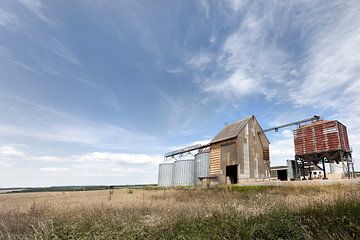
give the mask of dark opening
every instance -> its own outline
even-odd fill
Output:
[[[238,181],[237,182],[238,176],[237,172],[238,170],[238,166],[236,165],[229,165],[231,166],[226,166],[226,177],[229,177],[231,185],[232,184],[236,184]]]
[[[277,170],[278,179],[282,181],[286,181],[287,179],[287,170]]]

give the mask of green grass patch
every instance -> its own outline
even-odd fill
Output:
[[[333,205],[322,205],[318,204],[298,211],[293,211],[284,208],[275,210],[261,215],[250,217],[239,215],[230,209],[226,214],[216,214],[208,218],[201,217],[182,219],[168,229],[162,231],[159,237],[161,239],[266,239],[270,240],[289,239],[301,240],[302,239],[360,239],[360,201],[340,201]]]

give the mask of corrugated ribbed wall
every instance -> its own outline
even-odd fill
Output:
[[[172,186],[173,179],[174,163],[164,163],[159,165],[158,185],[159,186],[165,187]]]

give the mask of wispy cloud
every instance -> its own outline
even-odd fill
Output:
[[[24,63],[20,62],[20,60],[16,60],[16,58],[9,50],[2,46],[0,46],[0,58],[2,58],[8,62],[13,64],[26,70],[30,71],[35,72],[35,69],[28,65]]]
[[[22,5],[36,15],[40,19],[44,22],[48,24],[52,25],[55,23],[49,18],[48,18],[44,12],[45,10],[45,8],[41,1],[37,0],[18,0]]]
[[[191,54],[186,61],[186,64],[193,68],[200,70],[203,70],[209,64],[213,57],[209,52],[202,51],[200,52],[195,54]]]
[[[259,11],[257,5],[248,3],[246,11],[242,13],[242,17],[239,25],[236,30],[225,38],[220,52],[216,54],[216,66],[211,77],[206,79],[206,84],[201,86],[205,92],[215,93],[220,98],[224,96],[228,99],[240,98],[250,94],[262,94],[269,98],[275,96],[276,89],[286,83],[286,77],[291,66],[287,52],[276,44],[276,39],[271,39],[270,32],[272,25],[276,18],[276,13],[269,2],[267,11]]]
[[[51,38],[47,47],[56,54],[65,60],[73,64],[80,66],[82,66],[82,63],[81,63],[79,58],[76,55],[70,48],[65,46],[64,43],[63,43],[58,40],[54,38]]]
[[[230,0],[229,3],[231,8],[235,11],[239,11],[241,8],[242,7],[244,6],[245,1],[243,0]]]
[[[183,135],[191,135],[196,131],[192,125],[193,122],[197,115],[195,113],[194,105],[191,105],[189,99],[186,99],[186,96],[182,95],[177,95],[169,94],[159,89],[155,89],[154,91],[157,95],[159,103],[159,110],[164,113],[164,115],[167,124],[168,134],[172,135],[175,133]]]
[[[135,149],[149,141],[156,141],[155,137],[106,122],[98,121],[92,121],[74,113],[57,109],[54,105],[41,104],[7,92],[0,89],[1,95],[0,99],[10,100],[13,106],[8,106],[7,101],[0,105],[4,110],[16,106],[16,110],[22,112],[21,119],[26,118],[26,121],[22,121],[21,124],[15,123],[6,123],[1,120],[0,131],[2,138],[19,137],[41,141],[56,143],[75,143],[88,146],[105,149]],[[33,111],[39,118],[34,118]],[[50,121],[47,119],[53,119]],[[25,109],[28,111],[23,111]]]
[[[22,26],[21,22],[18,17],[14,14],[6,10],[5,8],[1,7],[0,10],[0,27],[4,28],[8,30],[15,31],[15,32],[20,31],[23,26]]]
[[[355,107],[360,104],[360,98],[356,91],[360,85],[359,74],[360,76],[360,55],[356,53],[360,52],[360,22],[355,20],[359,17],[360,3],[356,1],[352,4],[348,3],[345,10],[333,13],[331,20],[315,34],[311,43],[308,53],[306,54],[304,68],[304,80],[291,91],[291,96],[295,104],[302,105],[322,107],[336,109],[341,107],[353,111],[360,113],[360,109]]]

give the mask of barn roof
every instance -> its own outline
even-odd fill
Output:
[[[246,125],[253,116],[251,116],[244,119],[240,120],[237,121],[225,126],[220,133],[219,133],[211,140],[210,144],[216,143],[222,141],[237,137],[238,135]]]

